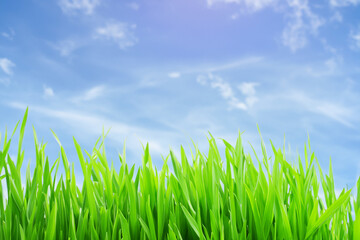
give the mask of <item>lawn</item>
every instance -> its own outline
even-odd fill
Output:
[[[54,135],[59,144],[60,154],[58,159],[50,160],[46,157],[45,144],[39,142],[34,129],[34,140],[36,155],[36,163],[33,172],[27,164],[25,183],[21,181],[21,170],[24,160],[22,145],[28,111],[10,137],[5,133],[0,139],[0,178],[4,184],[0,186],[0,239],[252,239],[360,239],[360,181],[357,182],[357,189],[343,189],[340,194],[336,194],[331,163],[327,175],[323,172],[315,155],[311,150],[309,141],[305,145],[304,158],[292,164],[285,159],[284,149],[276,148],[271,142],[272,158],[268,157],[263,140],[261,153],[253,152],[253,157],[244,151],[240,133],[234,146],[222,139],[225,149],[225,159],[222,159],[214,137],[210,134],[208,140],[209,145],[207,153],[202,153],[195,144],[191,156],[187,156],[182,146],[178,157],[171,151],[164,160],[162,168],[158,170],[153,164],[149,152],[149,146],[144,147],[141,167],[128,166],[125,153],[119,155],[120,169],[115,169],[108,161],[105,153],[104,136],[100,137],[92,150],[87,152],[73,139],[78,158],[71,161],[80,161],[84,180],[82,185],[77,183],[73,165],[68,159],[59,139]],[[18,152],[14,160],[8,152],[12,136],[19,133]],[[57,173],[60,165],[64,170],[64,174]]]

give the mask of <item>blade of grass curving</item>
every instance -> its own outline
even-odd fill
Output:
[[[336,211],[338,211],[341,207],[349,198],[351,191],[350,189],[349,191],[348,191],[340,196],[314,223],[312,225],[308,225],[308,227],[306,235],[306,239],[310,237],[317,229],[334,215]]]

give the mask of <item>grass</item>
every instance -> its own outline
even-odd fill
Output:
[[[181,146],[181,156],[176,156],[172,151],[164,160],[161,170],[157,170],[152,163],[148,144],[144,149],[141,168],[127,166],[125,152],[118,157],[121,163],[120,169],[114,169],[113,164],[109,165],[105,154],[104,137],[99,139],[91,153],[83,151],[74,138],[74,143],[82,169],[84,180],[82,186],[77,185],[74,170],[74,164],[70,165],[59,139],[54,135],[60,146],[60,155],[51,166],[45,154],[45,144],[39,143],[34,130],[34,137],[36,156],[36,164],[33,172],[27,166],[26,183],[21,182],[21,169],[24,158],[22,144],[27,116],[27,110],[19,132],[18,155],[13,160],[8,153],[12,136],[8,138],[6,132],[3,140],[0,135],[0,143],[3,147],[0,153],[0,176],[8,192],[8,196],[5,200],[3,188],[0,183],[0,239],[249,239],[360,239],[360,180],[357,184],[357,196],[351,195],[351,190],[344,190],[336,197],[331,162],[328,175],[324,175],[315,156],[311,151],[309,143],[305,145],[304,163],[299,159],[295,165],[285,161],[284,150],[277,149],[271,144],[274,158],[269,160],[263,141],[261,157],[254,152],[256,164],[249,154],[244,153],[240,134],[234,146],[224,140],[226,159],[222,160],[214,138],[210,134],[208,154],[202,154],[195,144],[189,160]],[[64,175],[57,176],[59,165],[64,167]],[[320,192],[324,192],[324,198],[319,197]],[[169,160],[173,169],[171,172]]]

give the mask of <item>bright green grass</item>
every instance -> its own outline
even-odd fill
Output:
[[[148,145],[145,147],[141,167],[137,169],[126,164],[125,152],[119,156],[121,167],[116,169],[108,165],[102,137],[97,143],[91,153],[82,150],[78,143],[74,141],[84,178],[83,187],[78,187],[74,173],[74,164],[70,165],[64,150],[55,134],[54,135],[60,146],[60,156],[51,167],[45,155],[45,145],[38,142],[35,131],[36,165],[32,174],[28,165],[26,176],[26,182],[22,184],[20,171],[24,157],[22,143],[27,115],[27,111],[19,131],[18,156],[13,160],[8,153],[11,140],[6,135],[0,141],[3,147],[0,153],[0,176],[8,190],[8,198],[5,200],[4,190],[0,184],[0,239],[247,239],[360,239],[360,180],[357,185],[358,194],[355,200],[345,188],[336,198],[332,171],[330,163],[329,175],[324,175],[309,145],[305,145],[305,155],[304,164],[299,160],[296,166],[288,163],[285,159],[283,151],[272,146],[274,158],[270,161],[266,154],[263,142],[261,156],[255,153],[257,165],[249,154],[244,153],[240,135],[234,147],[224,140],[226,159],[221,159],[214,139],[210,134],[208,154],[202,154],[196,147],[189,160],[181,147],[181,156],[175,156],[172,151],[165,160],[161,170],[156,170],[152,164]],[[65,174],[59,177],[57,173],[59,165],[63,165]],[[170,159],[173,171],[168,170]],[[318,197],[323,190],[324,198]]]

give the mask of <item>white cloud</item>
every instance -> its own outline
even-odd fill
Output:
[[[272,5],[279,1],[277,0],[207,0],[207,5],[210,7],[215,4],[218,3],[232,3],[242,5],[250,9],[251,10],[256,11]]]
[[[350,36],[352,42],[350,47],[354,50],[360,50],[360,29],[359,27],[358,31],[351,31]]]
[[[245,104],[241,102],[236,98],[230,85],[226,82],[220,77],[210,73],[207,75],[199,75],[197,78],[197,82],[201,84],[201,85],[205,85],[209,84],[212,88],[217,89],[222,97],[223,98],[228,101],[229,106],[232,108],[236,108],[244,110],[248,109],[247,108]]]
[[[330,19],[330,21],[341,22],[343,21],[343,18],[340,12],[336,11]]]
[[[309,5],[309,0],[207,0],[207,4],[209,7],[217,3],[231,3],[240,5],[242,7],[242,11],[255,11],[270,7],[274,8],[277,11],[287,15],[289,20],[283,31],[281,38],[283,44],[291,49],[292,53],[304,47],[307,45],[309,35],[317,35],[317,31],[326,21],[312,11]],[[332,20],[341,21],[341,15],[338,13],[333,16]],[[236,13],[229,17],[234,20],[238,18],[240,14]],[[360,0],[348,0],[351,1],[360,1]]]
[[[101,39],[110,40],[116,43],[121,49],[125,49],[132,46],[136,44],[137,40],[138,41],[133,32],[136,27],[136,25],[135,24],[131,24],[120,22],[115,22],[114,21],[107,23],[104,27],[100,27],[95,30],[95,35],[93,36],[97,39]]]
[[[179,78],[181,76],[180,72],[172,72],[168,74],[168,77],[173,78]]]
[[[323,25],[325,21],[317,15],[312,12],[308,4],[308,0],[287,0],[288,6],[294,11],[290,15],[290,21],[285,28],[282,35],[282,41],[284,45],[290,48],[293,53],[300,49],[305,47],[308,41],[309,34],[316,35],[319,27]]]
[[[128,135],[134,129],[124,124],[122,124],[116,121],[112,121],[106,118],[92,114],[77,111],[73,110],[62,110],[33,105],[28,107],[34,112],[63,121],[86,130],[85,132],[94,131],[94,133],[99,134],[98,130],[105,125],[106,128],[111,127],[114,131],[114,127],[118,133],[119,132],[124,135]],[[25,109],[27,105],[22,103],[16,102],[10,102],[9,105],[10,106],[17,109]]]
[[[10,40],[14,40],[13,39],[15,35],[15,31],[14,30],[10,28],[8,32],[2,32],[1,35],[6,38]]]
[[[255,96],[256,90],[255,92],[255,87],[259,83],[253,83],[247,82],[241,83],[238,87],[242,93],[245,97],[245,102],[240,101],[235,95],[233,90],[229,83],[225,82],[221,77],[209,73],[208,75],[199,75],[197,78],[197,82],[201,84],[201,85],[205,85],[209,84],[213,88],[218,90],[223,99],[227,100],[228,103],[231,109],[234,108],[236,109],[247,110],[255,104],[259,100]]]
[[[218,89],[221,95],[224,99],[230,99],[230,100],[234,99],[234,94],[231,87],[230,86],[227,82],[223,81],[223,79],[219,77],[210,75],[209,78],[213,81],[210,83],[212,88]]]
[[[265,57],[257,56],[249,56],[244,58],[236,59],[226,62],[222,61],[218,62],[198,63],[193,63],[189,65],[181,66],[175,66],[180,69],[177,71],[183,75],[186,74],[212,73],[216,73],[227,70],[245,68],[255,64],[263,61]],[[172,68],[174,68],[173,65]]]
[[[127,5],[132,9],[136,11],[139,10],[140,6],[139,4],[135,2],[132,2]]]
[[[79,42],[72,40],[64,40],[54,44],[52,44],[53,48],[59,52],[61,56],[68,56],[80,46]]]
[[[72,14],[78,12],[82,12],[86,14],[91,15],[94,11],[95,8],[100,4],[100,0],[60,0],[59,3],[60,6],[63,12],[68,14]]]
[[[256,93],[255,87],[259,85],[259,83],[251,82],[244,82],[242,83],[238,86],[238,87],[241,92],[245,95],[248,96],[257,94]]]
[[[324,64],[325,64],[326,68],[331,72],[333,72],[337,69],[338,65],[338,60],[335,58],[331,58],[327,60],[326,60]]]
[[[144,143],[149,142],[150,153],[165,154],[168,150],[167,146],[170,135],[165,135],[166,142],[160,142],[155,139],[162,139],[166,133],[156,130],[156,131],[143,127],[141,127],[109,118],[105,116],[83,111],[79,111],[68,107],[64,110],[40,106],[26,104],[19,102],[9,102],[8,105],[13,108],[24,110],[29,107],[30,111],[35,112],[44,116],[55,119],[63,124],[68,124],[71,128],[71,134],[78,130],[82,136],[89,136],[93,135],[98,136],[102,133],[102,129],[111,129],[108,138],[117,143],[122,140],[118,136],[126,137],[126,143],[127,149],[130,149],[138,154],[140,148],[139,140]],[[141,137],[135,137],[137,136],[143,136]]]
[[[0,67],[4,73],[6,73],[8,75],[12,75],[13,73],[12,68],[15,67],[15,64],[10,60],[6,58],[0,58]]]
[[[257,63],[263,60],[263,57],[258,57],[254,56],[256,57],[249,57],[241,59],[225,64],[212,67],[204,69],[197,69],[197,71],[215,72],[220,71],[226,70],[233,69],[244,66],[252,64]]]
[[[296,102],[305,107],[308,111],[325,116],[335,121],[344,125],[345,126],[353,128],[354,127],[351,121],[352,117],[354,116],[354,112],[349,108],[340,104],[331,102],[324,100],[313,99],[306,95],[298,91],[294,91],[286,97]]]
[[[9,85],[10,83],[10,78],[0,78],[0,83],[4,85]]]
[[[256,91],[255,87],[260,85],[259,83],[253,82],[242,82],[238,87],[238,88],[246,98],[245,99],[246,104],[248,107],[252,107],[258,100],[258,98],[254,95],[256,95]]]
[[[81,95],[74,98],[73,99],[74,102],[78,102],[87,101],[93,100],[104,95],[106,91],[106,87],[103,85],[98,85],[100,86],[96,86],[86,91]]]
[[[360,3],[360,0],[330,0],[330,5],[333,7],[343,7],[351,5],[356,5]]]
[[[54,96],[54,92],[53,89],[44,85],[43,88],[43,94],[44,98],[49,98]]]
[[[343,62],[343,58],[340,56],[336,56],[336,55],[324,61],[323,63],[319,64],[311,64],[313,65],[307,67],[305,71],[311,76],[314,77],[320,78],[327,77],[339,74],[341,73],[341,66]]]
[[[229,17],[233,20],[235,20],[239,18],[239,13],[235,13],[233,14]]]

